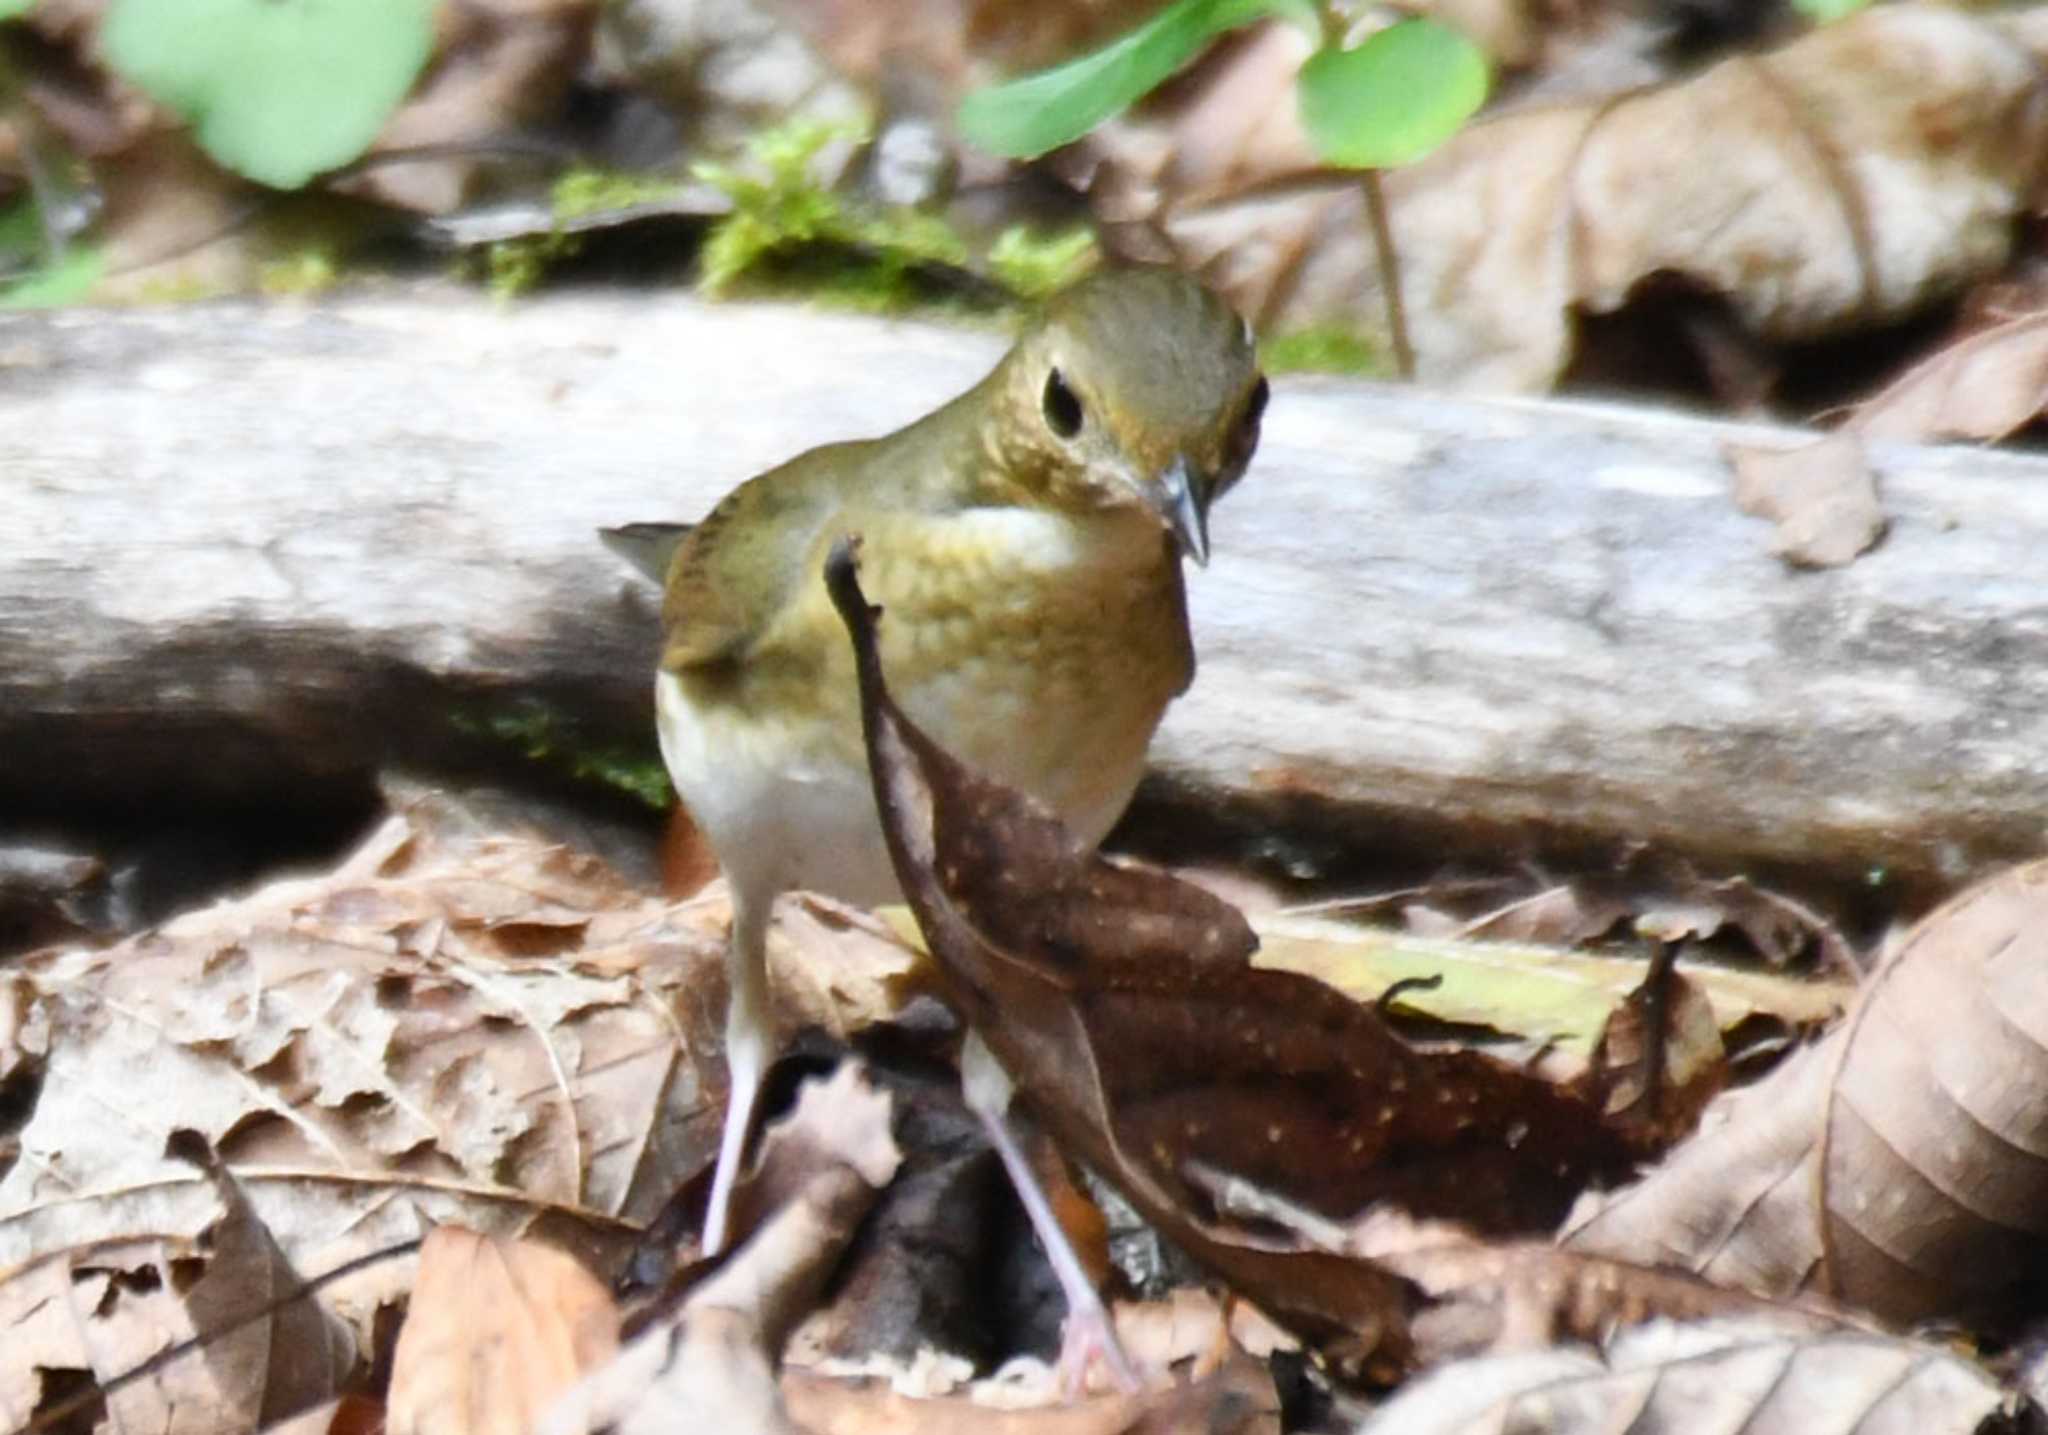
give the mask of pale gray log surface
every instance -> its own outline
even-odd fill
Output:
[[[1839,572],[1792,573],[1767,554],[1768,527],[1734,510],[1722,444],[1800,436],[1611,406],[1473,402],[1346,381],[1282,381],[1254,472],[1215,515],[1215,563],[1190,579],[1201,674],[1156,743],[1164,793],[1304,834],[1476,834],[1537,849],[1625,837],[1709,860],[1953,878],[1993,858],[2040,851],[2048,786],[2048,461],[1961,449],[1876,448],[1892,532],[1881,549]],[[407,298],[288,310],[238,304],[0,319],[0,791],[48,802],[76,793],[230,794],[349,772],[391,755],[430,763],[453,744],[450,712],[530,692],[622,733],[645,721],[653,633],[648,592],[590,538],[596,524],[698,515],[735,481],[813,442],[883,431],[974,380],[1002,346],[993,334],[657,296],[562,297],[510,307]]]

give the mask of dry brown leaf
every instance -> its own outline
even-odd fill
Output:
[[[2048,1109],[2034,1097],[2048,1081],[2048,952],[2042,949],[2048,903],[2048,862],[2013,869],[1970,890],[1926,918],[1868,983],[1843,1025],[1756,1086],[1721,1099],[1704,1117],[1699,1133],[1635,1186],[1593,1203],[1573,1218],[1568,1245],[1646,1263],[1669,1263],[1764,1295],[1819,1290],[1896,1322],[1995,1313],[2035,1286],[2048,1263],[2048,1178],[2036,1153],[2048,1148]]]
[[[1859,405],[1846,421],[1847,428],[1868,438],[1919,441],[1953,438],[1980,440],[2001,440],[2034,421],[2048,402],[2048,314],[2036,312],[2016,316],[1951,343],[1918,363],[1876,395]]]
[[[2031,1297],[2048,1265],[2048,1105],[2040,1099],[2048,1084],[2048,862],[2015,868],[1964,893],[1925,919],[1873,977],[1842,1030],[1838,1069],[1829,1093],[1819,1173],[1825,1216],[1824,1238],[1830,1293],[1901,1323]]]
[[[1379,1207],[1348,1224],[1333,1222],[1266,1191],[1235,1181],[1217,1189],[1218,1204],[1235,1214],[1289,1231],[1316,1248],[1374,1261],[1410,1281],[1420,1296],[1410,1322],[1419,1366],[1479,1354],[1536,1350],[1563,1341],[1599,1343],[1621,1328],[1656,1321],[1737,1317],[1788,1332],[1805,1333],[1857,1328],[1855,1321],[1817,1300],[1775,1301],[1714,1285],[1686,1273],[1591,1256],[1538,1241],[1489,1242],[1452,1223],[1416,1220],[1393,1208]]]
[[[1743,512],[1770,520],[1776,525],[1770,550],[1796,568],[1841,567],[1876,544],[1888,527],[1860,439],[1854,433],[1840,432],[1794,449],[1777,450],[1730,444],[1727,449],[1735,472],[1735,499]]]
[[[829,1081],[805,1083],[793,1114],[768,1132],[758,1166],[735,1211],[745,1240],[724,1265],[691,1292],[675,1322],[661,1321],[642,1331],[609,1367],[598,1371],[557,1404],[538,1428],[550,1435],[584,1435],[601,1429],[616,1435],[684,1429],[731,1431],[737,1435],[798,1430],[783,1408],[774,1371],[791,1328],[815,1303],[846,1244],[901,1160],[890,1134],[890,1100],[866,1084],[854,1063],[845,1063]]]
[[[2029,37],[1999,22],[1933,6],[1887,5],[1812,31],[1771,53],[1736,56],[1686,80],[1611,97],[1534,106],[1476,123],[1426,160],[1385,177],[1402,294],[1421,377],[1470,389],[1532,392],[1550,388],[1571,360],[1574,313],[1615,311],[1648,277],[1672,274],[1725,298],[1750,331],[1770,341],[1808,340],[1906,316],[2002,266],[2013,250],[2015,223],[2030,207],[2048,125]],[[1067,162],[1129,251],[1197,269],[1267,332],[1333,324],[1385,333],[1378,260],[1358,179],[1317,165],[1293,115],[1292,77],[1309,43],[1292,25],[1273,23],[1253,42],[1223,49],[1159,102],[1079,144]]]
[[[330,1399],[356,1365],[356,1344],[313,1297],[297,1298],[304,1285],[225,1169],[185,1133],[178,1147],[203,1168],[221,1213],[195,1241],[138,1239],[95,1243],[29,1262],[0,1284],[0,1326],[8,1359],[0,1362],[0,1416],[10,1428],[24,1426],[33,1414],[67,1429],[66,1403],[82,1402],[82,1411],[103,1411],[117,1428],[175,1431],[255,1431]]]
[[[1718,879],[1703,876],[1686,862],[1631,849],[1608,871],[1587,873],[1505,901],[1495,894],[1511,887],[1508,879],[1437,884],[1398,895],[1429,898],[1402,908],[1409,928],[1421,934],[1564,946],[1590,943],[1630,917],[1638,935],[1661,942],[1711,938],[1725,929],[1738,933],[1770,964],[1781,967],[1812,951],[1824,968],[1854,976],[1859,970],[1852,947],[1833,922],[1795,899],[1741,877]],[[1489,904],[1474,912],[1477,900]]]
[[[143,1365],[169,1342],[198,1335],[177,1294],[177,1272],[188,1271],[205,1260],[194,1241],[140,1239],[80,1245],[17,1267],[0,1284],[0,1331],[4,1331],[6,1359],[0,1362],[0,1417],[11,1430],[26,1427],[32,1417],[77,1420],[80,1408],[97,1418],[106,1413],[107,1401],[99,1392],[110,1381]],[[115,1396],[124,1417],[138,1416],[158,1428],[166,1410],[184,1409],[184,1419],[160,1428],[196,1431],[256,1428],[249,1412],[261,1391],[217,1389],[203,1361],[189,1358]]]
[[[1860,1435],[1969,1435],[2007,1403],[2000,1387],[1984,1371],[1940,1347],[1866,1334],[1790,1334],[1767,1325],[1719,1320],[1691,1326],[1662,1322],[1625,1331],[1599,1354],[1574,1346],[1478,1358],[1449,1364],[1406,1386],[1361,1427],[1360,1435],[1446,1435],[1536,1428],[1561,1435],[1617,1430],[1745,1430],[1761,1435],[1806,1435],[1817,1428]]]
[[[279,883],[103,951],[62,950],[20,960],[0,976],[0,1070],[35,1097],[19,1131],[19,1155],[0,1178],[0,1263],[119,1234],[192,1235],[214,1216],[214,1198],[162,1152],[169,1131],[188,1127],[218,1147],[295,1267],[309,1277],[452,1223],[502,1235],[543,1232],[603,1265],[715,1151],[723,1075],[715,1061],[722,1008],[723,900],[671,906],[629,889],[596,860],[520,834],[480,834],[427,803],[392,819],[334,874]],[[400,1263],[352,1277],[329,1296],[365,1332],[373,1309],[403,1292],[406,1267]],[[855,954],[841,943],[825,993],[855,988]],[[781,939],[784,960],[803,956]]]
[[[1774,966],[1785,966],[1811,949],[1823,974],[1855,978],[1861,972],[1854,950],[1839,928],[1823,915],[1786,894],[1754,884],[1744,876],[1710,881],[1682,867],[1670,874],[1666,885],[1639,901],[1635,924],[1638,933],[1654,940],[1671,942],[1693,937],[1708,939],[1725,927],[1738,929],[1760,956]]]
[[[1603,936],[1630,914],[1630,905],[1620,894],[1566,881],[1510,902],[1455,926],[1446,934],[1469,939],[1577,946]]]
[[[1818,1133],[1836,1038],[1832,1037],[1793,1055],[1760,1083],[1725,1095],[1707,1109],[1693,1138],[1672,1151],[1636,1184],[1605,1196],[1587,1198],[1569,1221],[1561,1240],[1570,1249],[1650,1266],[1667,1266],[1693,1272],[1716,1284],[1771,1297],[1787,1297],[1819,1288]]]
[[[390,1435],[522,1435],[575,1382],[617,1355],[619,1314],[607,1291],[581,1264],[563,1252],[538,1242],[501,1239],[446,1225],[430,1233],[422,1246],[414,1289],[395,1350],[386,1405]]]
[[[1700,987],[1675,969],[1676,943],[1661,950],[1642,982],[1610,1018],[1596,1046],[1588,1077],[1589,1089],[1599,1093],[1608,1121],[1627,1134],[1638,1151],[1659,1151],[1693,1131],[1704,1108],[1725,1087],[1729,1070],[1714,1007]]]
[[[1186,1251],[1300,1331],[1373,1342],[1399,1334],[1401,1294],[1378,1270],[1311,1252],[1288,1252],[1211,1222],[1188,1172],[1199,1165],[1288,1191],[1309,1205],[1348,1212],[1379,1198],[1501,1227],[1544,1228],[1560,1213],[1558,1198],[1625,1159],[1591,1107],[1512,1066],[1469,1052],[1419,1053],[1392,1036],[1375,1013],[1309,977],[1249,965],[1257,941],[1239,913],[1204,891],[1158,872],[1113,864],[1094,855],[1039,806],[962,768],[911,726],[886,698],[872,627],[845,544],[827,564],[827,581],[855,640],[876,790],[897,873],[957,1008],[979,1032],[1062,1148],[1091,1164]]]

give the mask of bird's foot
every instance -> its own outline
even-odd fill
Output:
[[[1089,1371],[1098,1359],[1114,1386],[1126,1393],[1137,1393],[1145,1387],[1136,1367],[1121,1346],[1107,1309],[1091,1291],[1085,1301],[1071,1303],[1062,1330],[1062,1345],[1056,1368],[1060,1389],[1069,1399],[1084,1394]]]

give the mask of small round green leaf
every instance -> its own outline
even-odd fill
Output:
[[[113,0],[102,30],[104,51],[119,73],[191,124],[200,146],[222,165],[264,184],[289,189],[361,155],[414,83],[431,50],[433,0]]]
[[[1452,136],[1483,103],[1490,82],[1487,61],[1479,48],[1457,31],[1427,18],[1412,18],[1382,29],[1353,49],[1325,48],[1310,58],[1300,72],[1298,98],[1302,122],[1322,158],[1331,163],[1358,169],[1387,168],[1419,160]]]
[[[995,154],[1028,159],[1071,142],[1153,90],[1189,62],[1217,35],[1274,13],[1299,14],[1299,0],[1177,0],[1143,24],[1102,49],[1065,64],[968,95],[957,113],[961,132],[971,142]]]
[[[1872,0],[1793,0],[1794,8],[1818,25],[1825,25],[1845,18],[1867,7]]]

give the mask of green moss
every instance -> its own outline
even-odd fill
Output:
[[[1374,338],[1339,326],[1314,326],[1261,339],[1259,354],[1268,373],[1315,372],[1372,377],[1390,377],[1394,369],[1383,346]]]
[[[986,260],[991,274],[1010,291],[1030,301],[1050,297],[1087,274],[1101,261],[1093,232],[1085,226],[1047,235],[1018,224],[1002,231],[991,247]]]
[[[494,298],[504,302],[535,290],[552,265],[575,254],[581,247],[581,236],[555,231],[495,241],[486,248],[484,264],[486,287]]]
[[[673,792],[659,755],[648,746],[586,741],[576,732],[576,726],[537,700],[525,700],[512,707],[481,713],[452,714],[450,724],[460,732],[492,740],[517,749],[526,760],[546,765],[575,779],[622,791],[660,812],[667,809]]]
[[[767,281],[795,285],[814,298],[858,309],[891,310],[919,302],[918,272],[937,268],[966,269],[970,256],[966,243],[943,219],[914,209],[877,209],[822,186],[813,173],[813,162],[828,143],[865,139],[861,127],[805,120],[774,127],[754,138],[741,165],[699,164],[693,174],[727,194],[734,209],[707,236],[700,259],[699,289],[713,297]]]
[[[284,255],[265,262],[258,270],[257,285],[264,294],[277,297],[317,295],[330,289],[338,282],[339,272],[331,252],[315,247]]]
[[[556,221],[561,222],[673,198],[680,187],[672,180],[579,166],[570,169],[557,178],[551,190],[551,208]]]
[[[496,241],[484,248],[480,276],[493,297],[506,302],[536,289],[553,267],[582,251],[584,236],[559,227],[573,220],[674,197],[679,186],[672,180],[626,174],[589,167],[575,167],[558,176],[550,192],[550,212],[555,229]],[[478,278],[477,268],[464,264],[467,277]]]

